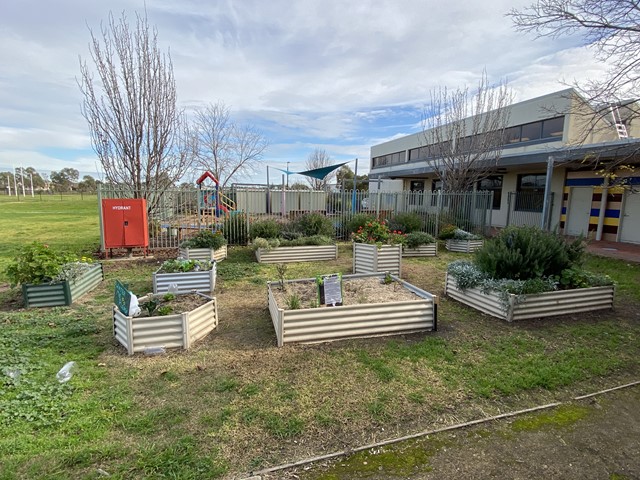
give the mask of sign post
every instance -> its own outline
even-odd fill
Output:
[[[342,287],[342,274],[340,273],[318,276],[316,280],[318,287],[319,304],[326,306],[340,306],[343,304]]]

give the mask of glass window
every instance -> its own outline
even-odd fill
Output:
[[[515,209],[517,211],[542,212],[544,200],[544,193],[546,178],[546,174],[522,174],[518,176]]]
[[[528,141],[537,140],[541,138],[542,128],[542,122],[535,122],[528,124],[522,125],[521,141],[524,142]]]
[[[501,207],[501,198],[503,179],[503,175],[494,175],[478,181],[477,186],[477,190],[488,191],[486,190],[493,191],[493,199],[492,210],[499,210]],[[477,206],[482,208],[482,205]]]
[[[505,132],[505,144],[509,144],[516,143],[520,142],[521,134],[521,127],[519,126],[514,126],[516,127],[511,127],[506,129]]]
[[[562,137],[563,133],[564,121],[564,116],[555,118],[543,121],[542,138]]]

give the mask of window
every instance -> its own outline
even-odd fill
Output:
[[[499,210],[501,207],[501,198],[503,179],[503,175],[494,175],[478,181],[477,186],[477,190],[488,191],[493,191],[493,199],[492,210]],[[482,205],[477,205],[477,207],[482,208]]]
[[[564,123],[564,116],[555,118],[543,121],[542,134],[542,138],[547,138],[562,137],[563,133]]]
[[[403,163],[405,162],[406,152],[404,151],[394,153],[372,158],[372,168],[375,168],[388,165]]]
[[[422,193],[424,190],[424,184],[425,184],[424,180],[414,180],[410,182],[409,188],[411,193],[409,197],[409,205],[422,205],[423,197]]]
[[[515,207],[515,211],[542,212],[546,179],[546,174],[522,174],[518,175]]]
[[[541,138],[542,130],[542,122],[535,122],[523,125],[522,126],[521,141],[524,142],[530,141],[537,140]]]
[[[519,126],[514,126],[516,127],[511,127],[506,129],[505,132],[505,139],[504,143],[507,144],[511,144],[520,142],[521,134],[521,127]]]
[[[432,190],[431,205],[436,207],[437,203],[437,193],[442,191],[442,186],[443,184],[441,180],[434,180],[432,181],[431,192]]]

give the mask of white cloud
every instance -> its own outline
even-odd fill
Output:
[[[581,45],[581,39],[538,39],[516,32],[504,14],[511,9],[530,4],[530,0],[496,0],[458,4],[450,2],[363,0],[348,3],[340,0],[242,0],[180,0],[114,0],[107,5],[79,0],[40,1],[26,0],[5,4],[0,21],[0,160],[33,157],[45,164],[95,170],[87,160],[89,141],[87,125],[80,113],[81,96],[75,80],[79,73],[79,55],[88,60],[89,29],[97,32],[111,9],[117,17],[124,9],[131,20],[146,7],[150,23],[157,27],[161,49],[171,51],[181,104],[189,106],[221,101],[231,108],[236,118],[256,124],[273,140],[266,157],[280,164],[303,158],[318,145],[335,157],[368,159],[370,145],[413,132],[419,124],[419,113],[431,90],[441,85],[451,88],[476,84],[484,68],[492,80],[507,78],[520,100],[565,88],[559,81],[582,80],[600,75],[603,69]],[[51,149],[67,149],[66,153],[50,155]]]

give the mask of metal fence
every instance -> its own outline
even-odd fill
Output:
[[[508,207],[506,225],[509,226],[533,226],[540,227],[544,229],[550,229],[551,219],[551,213],[553,209],[554,196],[552,191],[550,194],[548,214],[543,223],[542,218],[544,199],[544,192],[508,192],[507,203]]]
[[[101,184],[98,194],[98,200],[113,198],[147,198],[150,244],[150,248],[176,248],[182,240],[202,229],[222,230],[229,243],[233,245],[244,245],[248,243],[251,223],[261,219],[273,218],[282,221],[290,220],[306,212],[318,212],[332,219],[336,239],[349,239],[348,223],[356,214],[366,214],[382,219],[391,220],[400,213],[413,212],[421,217],[423,230],[436,236],[443,225],[452,224],[469,231],[487,235],[491,222],[493,192],[487,191],[468,192],[414,191],[397,192],[345,190],[318,191],[247,187],[223,189],[169,189],[161,191],[135,192],[129,188]]]

